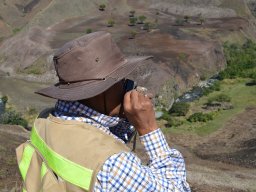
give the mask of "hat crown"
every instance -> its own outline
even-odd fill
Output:
[[[121,66],[125,59],[124,55],[122,54],[120,50],[112,39],[111,34],[106,32],[101,31],[85,35],[81,37],[67,43],[56,52],[54,58],[54,63],[57,74],[59,78],[60,83],[69,83],[83,81],[87,81],[97,79],[104,79],[112,74],[111,73]]]

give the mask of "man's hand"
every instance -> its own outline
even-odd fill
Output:
[[[152,103],[149,97],[135,90],[131,91],[127,92],[124,97],[124,102],[123,104],[124,108],[124,112],[130,123],[135,127],[139,134],[140,135],[144,135],[158,129],[155,117],[155,114]]]

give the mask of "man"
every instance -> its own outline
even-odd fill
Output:
[[[163,134],[157,125],[152,103],[149,96],[136,90],[128,90],[133,88],[132,81],[124,78],[130,73],[143,61],[151,57],[136,57],[126,58],[112,40],[111,35],[106,32],[95,32],[71,41],[58,50],[54,57],[54,65],[60,81],[53,86],[38,91],[37,93],[52,98],[58,99],[54,110],[49,115],[44,113],[36,120],[31,135],[31,141],[20,146],[17,150],[19,166],[24,183],[24,191],[146,191],[191,191],[186,181],[186,174],[184,160],[179,152],[174,149],[170,149]],[[139,134],[141,141],[150,159],[148,166],[142,165],[140,160],[125,144],[134,136],[134,127]]]

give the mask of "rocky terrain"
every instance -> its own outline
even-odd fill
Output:
[[[168,108],[172,105],[174,97],[181,94],[195,85],[201,80],[206,79],[226,67],[226,62],[222,45],[225,41],[241,43],[248,39],[256,40],[255,0],[152,0],[148,1],[142,0],[96,0],[92,1],[86,0],[1,0],[0,5],[0,93],[8,95],[10,101],[18,110],[23,111],[30,107],[40,110],[53,105],[54,101],[37,96],[32,92],[35,90],[57,81],[53,68],[52,59],[55,50],[66,42],[87,33],[89,29],[93,31],[103,30],[111,33],[125,55],[154,55],[153,59],[147,61],[130,76],[150,89],[155,95],[158,104]],[[180,150],[184,156],[187,163],[188,175],[188,181],[195,192],[225,192],[256,191],[255,150],[255,107],[251,107],[231,119],[217,131],[204,137],[199,135],[182,133],[172,134],[166,134],[169,143]],[[28,138],[29,133],[22,128],[17,126],[0,125],[0,191],[20,191],[21,183],[17,168],[14,151],[17,146]],[[130,10],[135,10],[135,16],[144,15],[150,26],[150,30],[143,30],[143,24],[129,25]],[[137,153],[146,160],[140,145],[138,145]],[[105,10],[100,12],[99,7],[102,3],[106,4]],[[108,20],[114,21],[114,26],[108,27]]]

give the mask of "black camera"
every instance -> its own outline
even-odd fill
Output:
[[[125,93],[126,92],[128,92],[134,89],[136,89],[137,85],[138,84],[134,81],[129,79],[125,79],[124,86]]]

